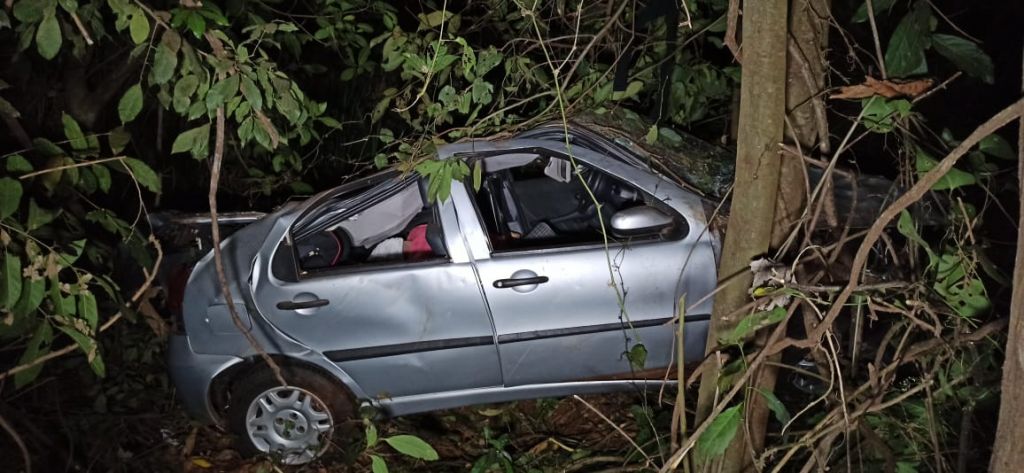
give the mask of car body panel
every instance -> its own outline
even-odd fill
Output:
[[[514,139],[497,142],[476,141],[439,147],[438,159],[473,159],[473,154],[532,153],[566,155],[638,189],[685,220],[688,232],[677,240],[611,242],[606,250],[603,244],[495,254],[468,185],[453,183],[450,198],[436,205],[435,212],[443,232],[448,260],[335,269],[314,275],[298,272],[293,277],[279,275],[276,261],[293,256],[290,228],[354,184],[327,191],[301,203],[290,204],[230,236],[222,244],[232,294],[241,320],[265,352],[319,366],[343,383],[356,397],[396,415],[480,402],[617,390],[648,385],[639,375],[630,381],[632,366],[624,354],[638,342],[647,348],[647,368],[667,368],[675,359],[675,316],[681,312],[680,296],[685,296],[685,362],[701,359],[716,278],[716,235],[709,231],[701,199],[647,168],[640,161],[574,147],[567,150],[564,141],[539,139]],[[251,360],[258,354],[231,320],[217,281],[211,254],[200,260],[189,280],[184,307],[186,338],[171,345],[172,369],[189,406],[209,405],[209,383],[198,378],[213,377],[238,360]],[[492,282],[522,270],[546,276],[550,279],[528,291],[497,289]],[[313,300],[325,299],[328,305],[297,310],[278,309],[279,302]],[[184,375],[198,356],[220,356],[192,374]],[[614,279],[622,292],[622,304],[612,283]]]

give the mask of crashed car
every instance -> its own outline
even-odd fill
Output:
[[[548,126],[504,141],[473,141],[439,147],[438,160],[461,160],[483,170],[478,183],[452,181],[449,198],[432,203],[427,197],[428,180],[415,173],[385,172],[331,189],[302,202],[292,202],[235,232],[221,244],[235,311],[258,348],[236,326],[219,286],[212,253],[199,260],[190,274],[182,299],[183,331],[170,339],[169,367],[181,401],[195,418],[228,426],[239,438],[244,453],[273,453],[286,463],[301,464],[316,458],[329,445],[326,438],[363,404],[391,416],[476,404],[660,386],[677,359],[675,334],[684,333],[684,363],[702,359],[716,277],[718,237],[708,226],[708,210],[699,196],[659,174],[625,147],[583,128],[562,129]],[[261,355],[274,358],[287,384],[282,386]]]

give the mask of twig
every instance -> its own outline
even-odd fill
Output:
[[[958,71],[938,85],[932,88],[923,94],[916,97],[910,103],[915,104],[924,99],[941,90],[945,89],[951,82],[960,77],[963,73],[962,71]]]
[[[858,250],[851,266],[849,281],[844,289],[837,297],[823,320],[805,340],[795,345],[802,347],[813,346],[841,313],[845,303],[850,297],[859,283],[860,277],[872,247],[890,222],[905,209],[921,198],[943,177],[951,170],[958,160],[983,139],[1011,121],[1020,117],[1024,100],[1018,100],[982,124],[961,143],[882,213],[869,230]]]
[[[126,158],[125,156],[118,156],[116,157],[106,158],[102,159],[66,165],[49,168],[25,174],[18,178],[22,180],[36,176],[52,172],[61,171],[66,169],[89,166],[112,161],[120,161]]]
[[[651,458],[625,431],[592,405],[583,399],[578,395],[573,395],[573,398],[580,402],[597,415],[603,420],[610,425],[628,441],[646,460],[648,465],[651,463]]]
[[[589,52],[599,40],[609,32],[616,21],[622,14],[627,6],[633,3],[626,1],[622,1],[619,7],[612,16],[606,20],[605,24],[584,48],[576,62],[573,65],[563,79],[563,83],[568,83],[572,78],[579,65],[581,64]]]
[[[879,64],[882,79],[888,79],[887,72],[883,54],[881,49],[879,36],[875,18],[875,14],[873,6],[873,0],[865,0],[869,22],[872,33],[872,37],[878,64]]]
[[[23,440],[19,434],[8,422],[1,414],[0,417],[0,425],[12,438],[15,443],[18,447],[24,461],[25,473],[31,473],[32,469],[31,461],[31,457]]]
[[[94,45],[94,41],[78,15],[76,12],[69,12],[72,19],[86,43],[86,44],[90,46]]]

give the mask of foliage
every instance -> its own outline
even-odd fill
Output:
[[[372,473],[385,473],[389,471],[386,460],[377,449],[381,443],[385,443],[395,451],[402,455],[415,459],[427,461],[436,461],[439,457],[434,448],[420,438],[414,435],[402,434],[385,437],[380,437],[376,426],[368,419],[364,419],[366,447],[363,453],[370,459]]]
[[[988,83],[993,83],[993,64],[988,55],[974,42],[960,36],[934,32],[939,24],[930,2],[919,0],[914,2],[909,10],[902,18],[890,37],[884,59],[888,73],[895,77],[905,77],[925,74],[929,71],[926,51],[932,49],[967,74]],[[895,1],[875,1],[875,15],[886,14]],[[854,17],[854,22],[867,18],[866,8],[862,7]]]
[[[616,118],[622,128],[644,123],[645,142],[679,150],[694,147],[672,128],[724,130],[740,71],[724,47],[728,1],[686,1],[689,26],[680,28],[677,47],[670,47],[661,21],[638,35],[639,5],[616,12],[601,2],[426,2],[398,6],[379,0],[226,1],[16,0],[0,13],[0,38],[13,54],[0,74],[0,116],[27,131],[27,144],[14,135],[0,140],[0,349],[14,353],[14,366],[26,366],[64,346],[74,346],[95,375],[117,377],[122,386],[84,389],[100,413],[150,384],[123,374],[125,360],[156,357],[153,343],[132,338],[106,350],[99,332],[119,314],[134,320],[136,314],[124,305],[133,288],[116,276],[153,266],[153,250],[146,239],[145,212],[206,191],[206,160],[213,147],[217,109],[226,113],[224,199],[307,194],[373,168],[395,167],[429,177],[431,200],[445,200],[455,180],[480,181],[479,165],[432,159],[438,143],[516,131],[555,117],[560,93],[571,116],[584,112]],[[935,186],[933,198],[945,208],[946,224],[938,230],[915,212],[902,214],[892,252],[908,256],[902,276],[916,283],[914,291],[868,293],[850,311],[868,310],[880,325],[906,326],[908,343],[967,330],[998,312],[1002,276],[987,254],[995,239],[986,235],[992,202],[976,196],[1000,191],[1000,178],[1017,157],[1011,143],[993,134]],[[874,378],[901,346],[878,347],[883,365],[867,369],[838,354],[845,382],[875,382],[880,400],[911,392],[899,408],[872,412],[863,419],[898,456],[898,471],[928,470],[933,430],[941,451],[953,451],[956,431],[949,426],[964,408],[993,398],[990,379],[998,356],[988,343],[953,349],[914,365],[911,376]],[[948,22],[929,1],[873,0],[887,72],[894,79],[917,77],[952,68],[986,84],[995,81],[993,62],[979,44]],[[928,115],[912,97],[873,97],[859,103],[861,125],[899,151],[862,150],[913,178],[932,169],[943,152],[958,144],[952,131],[916,136],[940,116]],[[381,436],[367,421],[364,459],[374,473],[384,472],[395,455],[429,461],[439,456],[432,447],[413,435]],[[698,455],[721,455],[744,420],[740,403],[716,416],[696,444]],[[486,451],[472,461],[476,471],[511,469],[513,438],[482,430]],[[823,411],[789,413],[785,395],[746,389],[747,396],[761,396],[779,423],[812,430]],[[747,315],[723,343],[734,351],[759,330],[784,321],[784,308]],[[730,390],[749,366],[741,356],[724,367],[717,387]],[[641,444],[668,445],[644,406]],[[828,307],[828,297],[785,288],[785,293],[820,310]],[[16,387],[30,386],[45,367],[37,363],[13,376]],[[867,6],[857,1],[851,27],[867,35]],[[638,369],[646,363],[646,347],[635,343],[624,356]],[[617,63],[630,62],[623,90],[612,90]],[[913,385],[924,378],[937,380],[930,399]],[[857,59],[872,48],[858,45],[835,54]],[[924,320],[935,334],[893,314]],[[824,405],[846,407],[846,401],[823,397]],[[576,448],[573,459],[590,455],[586,448]]]

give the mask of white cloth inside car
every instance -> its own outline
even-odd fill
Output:
[[[405,188],[381,202],[341,222],[338,226],[346,230],[351,237],[353,246],[370,247],[398,233],[408,225],[412,220],[425,206],[418,186],[414,182]]]

